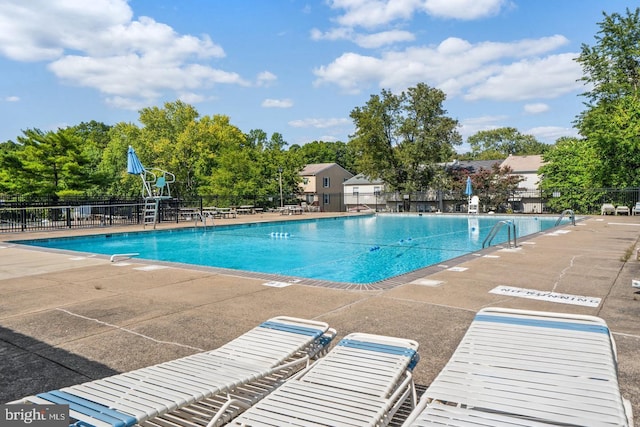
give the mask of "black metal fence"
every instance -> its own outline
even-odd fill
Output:
[[[69,228],[77,228],[122,225],[135,224],[140,222],[143,205],[138,199],[90,199],[57,201],[44,199],[26,200],[13,200],[1,199],[0,204],[0,232],[33,231]]]
[[[88,198],[80,197],[57,200],[48,198],[28,199],[20,196],[4,197],[0,196],[0,232],[41,231],[49,230],[143,224],[144,199],[140,198],[124,198],[106,197]],[[529,190],[504,195],[500,204],[492,205],[490,199],[480,195],[481,212],[494,211],[498,213],[558,213],[571,208],[576,214],[599,214],[602,204],[609,203],[619,206],[628,206],[630,211],[640,200],[640,188],[620,189],[578,189],[551,191]],[[360,193],[356,194],[332,193],[330,199],[339,198],[341,211],[358,209],[364,205],[378,212],[466,212],[468,196],[459,192],[443,191],[430,191],[406,194],[394,193]],[[180,214],[182,208],[228,207],[250,205],[265,211],[289,204],[300,204],[301,198],[295,195],[286,196],[281,202],[279,196],[263,196],[251,195],[225,196],[210,195],[191,199],[179,199],[163,200],[160,205],[159,222],[177,222],[191,220]],[[321,203],[317,207],[320,211],[324,210]],[[321,202],[324,197],[317,197]]]

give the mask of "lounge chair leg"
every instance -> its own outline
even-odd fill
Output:
[[[252,406],[240,400],[232,398],[228,395],[228,399],[225,403],[207,425],[207,427],[212,427],[216,426],[225,412],[230,406],[234,404],[241,407],[246,410]]]

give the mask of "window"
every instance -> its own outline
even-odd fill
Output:
[[[325,188],[329,188],[330,186],[330,178],[328,177],[323,177],[323,187]]]
[[[359,187],[353,187],[353,195],[358,195],[359,193]]]
[[[376,195],[380,195],[381,191],[380,192],[380,188],[379,186],[375,186],[374,189],[374,194]]]
[[[303,178],[303,182],[305,186],[306,185],[309,183],[309,179],[307,178]]]
[[[330,195],[328,194],[323,194],[323,204],[327,205],[330,204]]]

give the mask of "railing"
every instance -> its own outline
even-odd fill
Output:
[[[554,226],[558,226],[564,218],[565,216],[569,216],[570,220],[572,221],[572,225],[576,226],[575,219],[575,213],[570,209],[565,209],[561,214],[557,220]]]
[[[207,224],[207,215],[203,214],[202,212],[196,211],[195,213],[194,211],[195,223],[196,228],[197,226],[199,221],[201,221],[206,230]],[[212,220],[212,226],[213,224],[213,218]]]
[[[91,203],[79,205],[56,205],[14,206],[0,205],[0,233],[47,231],[67,229],[92,228],[133,225],[140,225],[144,224],[145,206],[144,200],[109,204]],[[213,219],[204,214],[198,209],[188,209],[189,215],[184,214],[185,209],[181,208],[182,203],[174,200],[162,200],[159,205],[158,216],[158,222],[181,222],[195,220],[196,227],[200,221],[204,226],[213,225]]]
[[[514,222],[509,220],[503,220],[496,223],[490,231],[487,236],[484,240],[482,246],[484,249],[486,244],[486,246],[490,246],[492,241],[503,226],[506,225],[507,227],[508,238],[507,241],[510,248],[511,246],[511,235],[513,230],[513,247],[517,247],[516,234],[516,227]]]
[[[129,203],[125,204],[112,204],[69,206],[44,206],[22,207],[0,207],[0,232],[40,231],[70,228],[82,228],[137,224],[140,223],[141,205],[137,203]]]

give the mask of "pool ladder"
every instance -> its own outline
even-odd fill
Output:
[[[198,211],[196,212],[194,212],[195,222],[195,223],[196,228],[200,220],[205,228],[206,230],[207,224],[207,215],[202,212]],[[213,223],[213,219],[212,221],[212,225],[214,225]]]
[[[574,211],[570,209],[565,209],[561,214],[557,220],[555,224],[555,226],[557,226],[561,223],[562,219],[566,216],[568,216],[572,222],[572,225],[575,226],[576,224],[575,219],[575,215]]]
[[[513,235],[513,247],[517,247],[516,236],[516,227],[514,222],[510,220],[503,220],[496,223],[486,237],[483,242],[482,247],[485,248],[485,246],[490,246],[493,239],[497,234],[503,226],[507,225],[508,241],[509,246],[511,249],[512,233]]]

